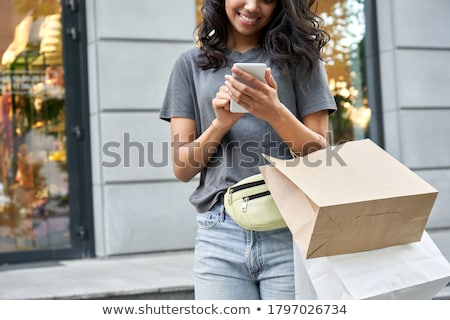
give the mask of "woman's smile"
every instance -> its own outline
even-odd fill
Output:
[[[257,23],[259,19],[260,18],[256,17],[243,13],[239,12],[237,13],[240,18],[240,20],[243,24],[252,26],[256,24],[258,24]]]
[[[263,28],[268,25],[272,18],[278,1],[269,1],[269,2],[258,0],[225,0],[225,9],[229,23],[229,47],[233,49],[243,48],[244,50],[257,45],[260,33]]]

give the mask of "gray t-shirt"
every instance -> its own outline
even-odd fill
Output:
[[[324,66],[318,63],[311,76],[302,82],[302,76],[305,66],[301,65],[282,74],[262,48],[258,47],[243,53],[231,51],[227,52],[228,66],[216,71],[212,69],[204,70],[198,67],[197,63],[200,52],[199,48],[194,48],[182,54],[175,63],[170,79],[160,115],[161,119],[169,121],[173,117],[182,117],[195,120],[197,128],[197,136],[207,129],[215,118],[212,101],[220,87],[225,81],[224,76],[231,73],[230,69],[234,62],[263,62],[270,68],[278,86],[278,93],[280,101],[285,105],[300,119],[309,114],[322,110],[336,111],[336,105],[329,88]],[[230,130],[224,137],[214,157],[201,172],[199,184],[197,188],[190,197],[191,202],[199,212],[206,212],[216,203],[229,186],[248,176],[259,173],[259,166],[267,164],[261,154],[267,154],[279,158],[286,159],[291,157],[287,146],[268,123],[249,114],[245,114]]]

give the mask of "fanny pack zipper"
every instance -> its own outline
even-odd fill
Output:
[[[242,212],[246,212],[247,210],[248,203],[251,199],[252,200],[262,197],[270,195],[270,191],[266,191],[260,193],[248,196],[244,198],[243,199],[242,206],[241,208]]]
[[[245,183],[241,185],[233,187],[230,187],[228,191],[229,193],[229,197],[228,201],[231,206],[232,200],[232,194],[235,192],[249,188],[255,187],[258,186],[262,185],[266,182],[263,180],[260,180],[252,182],[246,183]]]
[[[230,193],[231,193],[242,190],[248,188],[254,187],[257,186],[264,184],[266,182],[263,180],[260,180],[256,181],[247,183],[237,186],[230,188]]]

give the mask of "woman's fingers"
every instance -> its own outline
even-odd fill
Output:
[[[228,90],[228,93],[231,99],[232,99],[241,105],[245,106],[246,104],[250,103],[253,97],[257,94],[257,90],[250,87],[239,80],[227,75],[226,78],[225,84]]]
[[[216,97],[214,98],[212,103],[214,108],[222,108],[226,110],[229,110],[229,107],[230,97],[228,88],[225,86],[221,86],[216,94]]]
[[[277,84],[271,72],[271,68],[267,68],[265,74],[266,82],[261,81],[249,74],[237,68],[232,68],[233,72],[240,78],[238,79],[229,75],[225,75],[225,85],[228,91],[228,96],[257,117],[266,120],[273,116],[275,110],[280,104],[277,91]]]
[[[268,68],[266,70],[265,76],[267,84],[272,88],[276,90],[277,90],[277,84],[271,72],[271,70],[272,69]]]

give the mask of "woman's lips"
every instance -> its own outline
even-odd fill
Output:
[[[238,13],[241,21],[245,24],[250,25],[251,25],[255,24],[258,20],[258,18],[251,17],[247,15],[240,13]]]

